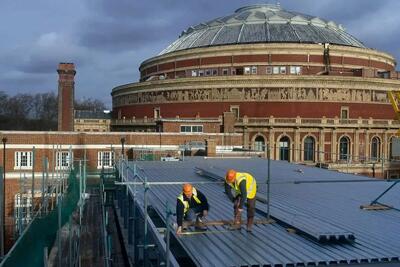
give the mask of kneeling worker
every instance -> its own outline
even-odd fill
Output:
[[[178,196],[177,201],[176,209],[177,223],[178,227],[176,233],[178,234],[182,233],[182,225],[185,223],[182,221],[192,221],[196,216],[195,228],[201,230],[206,230],[202,222],[202,218],[208,215],[209,206],[206,198],[204,194],[197,190],[190,184],[184,184],[182,189],[182,193]]]
[[[256,181],[254,177],[248,173],[241,173],[231,169],[226,173],[225,182],[225,191],[229,198],[234,204],[234,228],[240,229],[241,225],[241,214],[243,210],[243,205],[247,199],[247,231],[251,233],[255,214],[256,191],[257,189]],[[232,188],[235,192],[235,197],[232,193]]]

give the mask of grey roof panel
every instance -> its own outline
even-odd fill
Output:
[[[324,43],[326,39],[316,33],[310,26],[311,25],[298,25],[294,24],[296,25],[292,25],[299,37],[302,43],[303,42],[320,43]]]
[[[226,26],[219,31],[214,40],[212,43],[214,45],[230,43],[236,43],[240,32],[242,27],[242,24],[238,25]]]
[[[361,42],[346,32],[334,22],[304,14],[285,10],[279,6],[267,4],[261,4],[259,5],[247,6],[236,10],[234,14],[229,15],[215,19],[190,27],[175,41],[178,45],[171,45],[159,54],[163,54],[189,48],[226,44],[230,44],[243,43],[251,42],[250,40],[267,42],[316,43],[325,42],[335,44],[359,47],[365,47]],[[271,28],[271,38],[242,38],[237,28],[241,27],[246,28],[246,24],[267,24],[266,28]],[[179,44],[187,42],[179,39],[186,37],[194,32],[206,30],[200,41],[199,39],[190,46]],[[266,35],[260,26],[258,33],[252,33],[252,36],[257,35]],[[222,28],[224,30],[215,38],[215,34]],[[298,36],[294,31],[298,32]]]
[[[294,40],[298,40],[298,38],[290,24],[269,24],[268,27],[269,25],[270,42],[289,42]]]
[[[400,212],[392,210],[375,212],[360,210],[359,205],[368,203],[387,188],[390,183],[384,182],[363,182],[364,177],[276,161],[272,161],[271,176],[271,214],[284,210],[290,212],[297,216],[315,217],[322,221],[354,232],[357,237],[353,243],[323,244],[298,234],[288,233],[285,228],[278,224],[262,225],[255,225],[253,235],[243,231],[227,232],[225,228],[220,226],[210,227],[213,233],[179,237],[178,241],[200,267],[213,265],[222,266],[296,266],[362,263],[375,262],[399,262],[400,250]],[[259,195],[264,195],[266,189],[262,182],[266,179],[267,161],[260,159],[213,159],[189,158],[183,162],[139,162],[150,181],[206,181],[206,179],[195,174],[194,167],[210,168],[223,175],[227,169],[234,167],[240,171],[248,171],[256,177],[259,185]],[[232,217],[232,204],[227,200],[221,185],[213,184],[195,186],[206,195],[210,204],[209,220],[228,219]],[[150,204],[163,215],[166,201],[174,205],[181,188],[178,184],[167,186],[151,186]],[[400,186],[385,197],[384,202],[396,207],[400,207]],[[294,183],[294,181],[338,181],[345,179],[360,180],[359,182],[343,183]],[[267,206],[259,201],[256,207],[265,211]],[[322,225],[313,225],[316,230],[323,229]],[[263,216],[257,213],[255,217],[260,218]],[[302,172],[297,171],[301,168]]]
[[[196,31],[194,32],[186,38],[185,39],[177,48],[178,49],[185,49],[190,48],[192,44],[206,32],[206,30],[199,30],[201,31]]]
[[[265,23],[261,24],[245,24],[243,28],[242,32],[240,36],[239,42],[242,43],[262,42],[265,42],[267,38],[266,35]]]
[[[193,43],[191,47],[200,47],[212,45],[211,44],[215,36],[218,32],[223,26],[221,27],[214,27],[209,29],[203,34]]]

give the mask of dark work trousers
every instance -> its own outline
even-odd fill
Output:
[[[188,211],[184,216],[184,220],[187,221],[192,221],[199,217],[201,218],[203,215],[203,213],[204,209],[202,207],[198,206],[197,207],[191,208]]]

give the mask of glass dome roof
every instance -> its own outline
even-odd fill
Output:
[[[317,17],[284,10],[278,5],[265,4],[247,6],[237,9],[234,14],[222,17],[190,27],[186,30],[182,32],[179,38],[160,53],[160,55],[176,51],[193,48],[233,44],[258,43],[327,43],[366,48],[361,42],[345,31],[343,27],[332,21],[328,21]]]

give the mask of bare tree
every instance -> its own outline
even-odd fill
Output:
[[[75,110],[84,110],[101,111],[106,109],[106,108],[105,104],[101,101],[97,99],[87,98],[88,99],[76,100],[74,105]]]
[[[29,94],[19,94],[12,96],[8,96],[4,91],[0,91],[0,130],[56,130],[57,128],[58,99],[56,94],[52,92],[47,93]],[[90,98],[75,102],[75,109],[84,110],[96,110],[98,111],[106,109],[105,104],[99,100]]]

